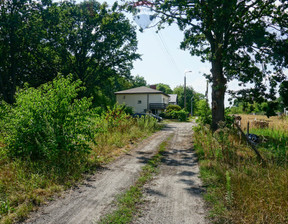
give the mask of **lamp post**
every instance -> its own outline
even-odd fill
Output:
[[[184,110],[186,107],[186,73],[192,72],[191,73],[193,72],[191,71],[185,71],[184,74]]]

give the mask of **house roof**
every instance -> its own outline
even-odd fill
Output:
[[[177,103],[177,94],[167,94],[170,96],[169,101],[170,102],[172,102],[175,103],[173,102]]]
[[[164,93],[164,92],[150,88],[149,88],[145,86],[141,86],[143,87],[138,87],[126,90],[115,92],[115,94],[162,94],[168,96],[170,95]]]

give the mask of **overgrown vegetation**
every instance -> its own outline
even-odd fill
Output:
[[[188,116],[189,114],[185,109],[181,109],[181,107],[177,105],[168,105],[166,109],[166,111],[161,114],[160,115],[165,118],[172,119],[178,119],[180,121],[187,121]]]
[[[224,123],[220,124],[220,129],[212,133],[209,126],[198,126],[195,130],[194,139],[195,145],[200,161],[202,179],[207,187],[207,191],[204,196],[211,208],[210,217],[213,223],[288,223],[288,193],[287,189],[288,183],[288,140],[287,127],[288,123],[287,119],[274,118],[272,119],[279,122],[269,123],[270,127],[265,129],[256,128],[252,126],[249,133],[260,134],[261,142],[257,147],[265,161],[265,164],[259,162],[251,149],[239,135],[238,131],[227,127]],[[277,127],[280,122],[284,129]],[[246,121],[242,126],[246,125]]]
[[[80,81],[73,81],[71,76],[66,78],[59,76],[58,78],[37,88],[26,88],[18,92],[16,96],[16,104],[12,106],[1,104],[0,115],[1,130],[0,135],[0,223],[12,223],[23,220],[32,209],[62,190],[72,186],[83,177],[83,173],[93,170],[103,163],[109,161],[124,150],[129,150],[130,145],[160,128],[155,118],[145,119],[134,119],[125,113],[125,108],[120,105],[110,108],[106,111],[99,108],[91,108],[91,99],[78,97],[83,88]]]
[[[162,142],[156,155],[154,155],[142,169],[140,176],[134,185],[133,185],[125,192],[119,196],[116,203],[117,207],[116,210],[109,214],[104,217],[99,223],[103,224],[112,223],[131,223],[132,219],[136,214],[138,210],[139,204],[143,203],[143,187],[146,183],[152,179],[154,174],[158,172],[157,166],[160,164],[163,157],[163,153],[166,149],[168,141],[167,139],[166,141]]]

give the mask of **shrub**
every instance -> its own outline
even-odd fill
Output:
[[[133,107],[125,105],[124,107],[124,111],[125,113],[130,115],[134,114],[134,110]]]
[[[89,120],[89,109],[91,105],[91,99],[85,98],[77,99],[78,92],[84,89],[81,85],[81,81],[72,81],[72,76],[65,77],[59,76],[51,82],[45,84],[36,89],[26,87],[17,93],[15,106],[11,110],[10,116],[6,118],[9,128],[9,135],[5,138],[8,148],[10,156],[33,161],[40,161],[45,163],[45,166],[61,167],[63,169],[70,167],[76,168],[84,160],[89,152],[89,148],[87,142],[91,135],[91,120]]]
[[[166,109],[167,112],[174,111],[180,111],[181,109],[182,108],[178,105],[168,105]]]
[[[181,121],[187,121],[187,119],[189,112],[188,112],[183,109],[179,111],[176,111],[175,113],[176,115],[180,122]]]
[[[210,108],[206,100],[201,100],[197,102],[197,105],[199,117],[197,120],[197,122],[199,122],[203,124],[211,124],[212,122],[212,113]]]
[[[181,110],[181,107],[177,105],[168,105],[165,112],[159,115],[165,118],[171,119],[175,119],[178,118],[177,113],[177,112]]]

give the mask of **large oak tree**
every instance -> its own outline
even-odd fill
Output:
[[[185,35],[183,42],[181,44],[182,49],[189,50],[192,55],[196,55],[201,57],[203,61],[209,61],[211,64],[211,74],[207,74],[207,78],[212,82],[212,129],[217,129],[218,122],[224,120],[224,97],[227,90],[227,82],[235,79],[239,80],[240,84],[254,83],[254,87],[241,92],[255,100],[262,97],[269,98],[275,97],[275,88],[277,82],[283,80],[285,76],[282,71],[283,62],[281,52],[281,42],[285,37],[286,31],[282,23],[287,24],[282,18],[287,18],[287,13],[285,13],[287,6],[279,1],[271,0],[164,0],[155,0],[153,3],[153,9],[161,19],[160,26],[166,23],[170,24],[176,22]],[[266,90],[269,86],[270,91]]]

